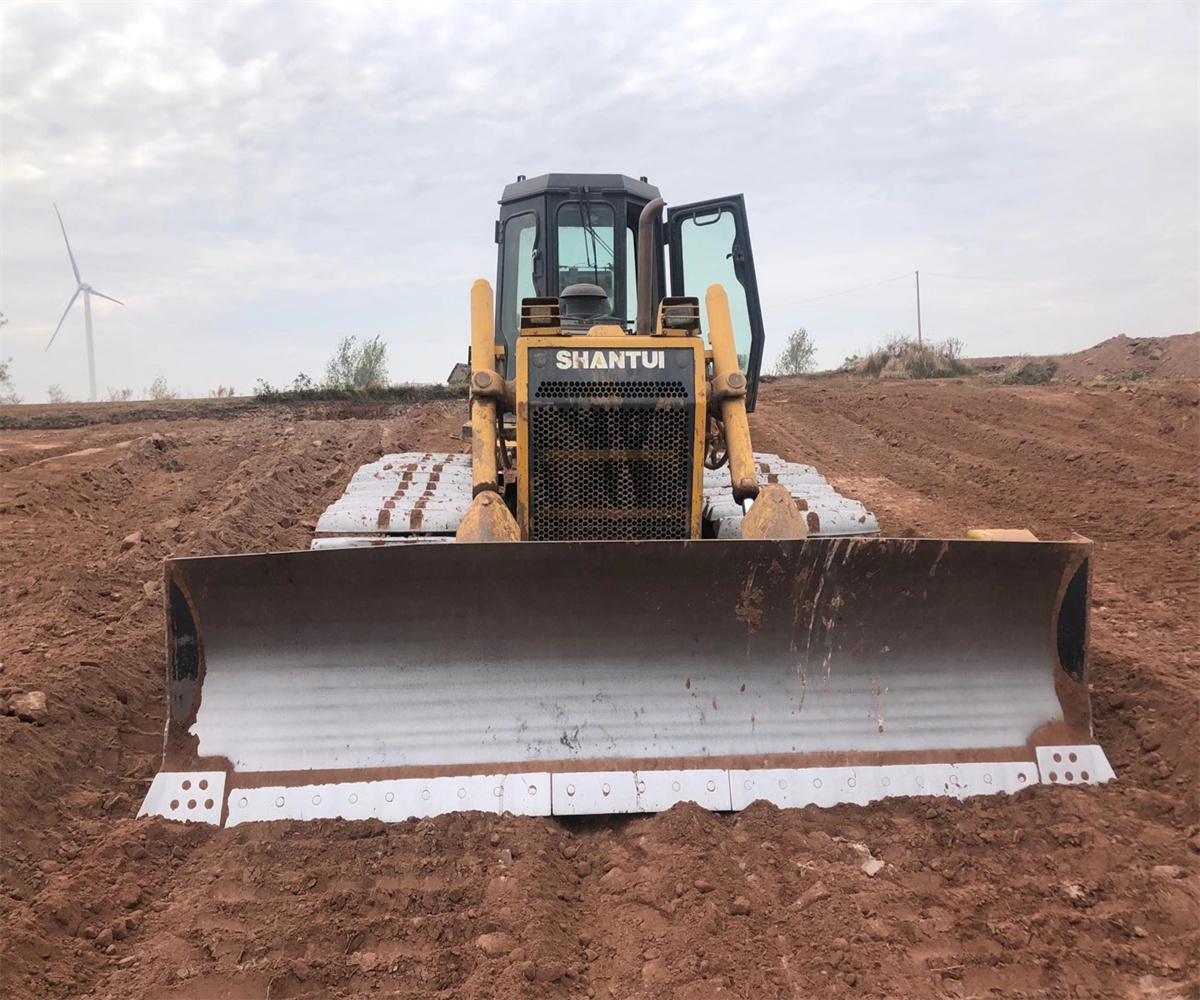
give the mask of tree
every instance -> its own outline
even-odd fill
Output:
[[[327,363],[325,373],[325,386],[329,388],[348,389],[368,389],[386,385],[388,380],[387,367],[387,346],[378,335],[358,346],[354,336],[347,336],[340,341],[334,355]]]
[[[0,361],[0,404],[20,404],[24,400],[16,391],[10,370],[11,358]]]
[[[50,404],[61,404],[69,402],[69,397],[61,388],[58,384],[53,384],[49,386],[47,391]]]
[[[109,401],[127,401],[131,400],[133,396],[133,389],[128,387],[118,389],[108,386],[107,391]]]
[[[785,348],[776,361],[774,375],[792,375],[811,371],[814,366],[814,358],[816,349],[805,328],[801,327],[792,333]]]

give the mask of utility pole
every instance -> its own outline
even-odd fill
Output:
[[[915,272],[916,282],[916,299],[917,321],[918,345],[922,344],[921,314],[920,303],[920,295],[919,270]]]

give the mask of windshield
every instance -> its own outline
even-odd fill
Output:
[[[609,300],[605,312],[611,314],[613,309],[615,284],[614,221],[614,209],[606,203],[568,202],[560,206],[557,216],[558,232],[558,292],[571,285],[583,283],[599,285],[604,290]]]

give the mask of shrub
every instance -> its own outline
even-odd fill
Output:
[[[347,336],[340,341],[334,355],[326,364],[324,385],[329,388],[352,389],[368,389],[387,385],[387,346],[378,335],[360,345],[356,345],[356,336]]]
[[[974,370],[958,356],[963,348],[960,340],[950,340],[937,344],[918,343],[904,336],[895,336],[888,343],[864,356],[848,358],[845,363],[854,374],[883,379],[922,379],[966,376],[974,374]]]
[[[159,373],[153,380],[150,385],[145,391],[147,398],[155,400],[166,400],[179,398],[179,392],[168,385],[165,375]]]
[[[1003,384],[1023,384],[1032,385],[1049,383],[1057,370],[1058,362],[1052,358],[1038,358],[1020,357],[1011,362],[1004,370],[1002,380]]]

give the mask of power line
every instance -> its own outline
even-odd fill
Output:
[[[1021,283],[1024,279],[1003,278],[952,274],[926,271],[927,276],[966,280],[1009,282]]]
[[[906,273],[873,283],[853,288],[805,299],[782,304],[773,308],[788,308],[796,305],[808,303],[824,299],[843,295],[875,287],[908,277],[908,273]]]

